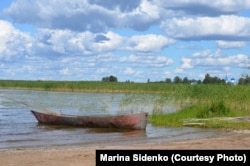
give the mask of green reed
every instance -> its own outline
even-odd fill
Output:
[[[218,116],[250,116],[250,85],[211,85],[199,84],[197,85],[181,84],[153,83],[132,83],[112,82],[90,81],[29,81],[21,80],[17,81],[11,80],[0,80],[0,88],[32,89],[36,90],[59,91],[89,92],[106,92],[115,93],[138,94],[148,95],[147,98],[142,98],[142,100],[138,101],[138,96],[132,95],[122,101],[121,105],[123,106],[130,103],[140,102],[141,105],[152,102],[153,106],[151,111],[150,122],[155,125],[174,126],[180,126],[183,124],[183,120],[189,118],[208,118]],[[176,111],[171,113],[165,111],[166,107],[170,105],[173,106]],[[152,99],[149,96],[156,93],[159,97]],[[242,124],[239,126],[248,126],[248,124]],[[237,125],[233,123],[236,126],[240,125],[237,122]],[[221,124],[217,124],[217,126],[221,126]]]
[[[167,114],[159,113],[159,111],[151,116],[150,119],[151,123],[156,125],[167,126],[182,126],[185,119],[192,118],[206,118],[221,117],[244,116],[250,116],[250,96],[249,98],[250,90],[250,86],[244,86],[236,85],[238,86],[220,85],[197,85],[193,86],[183,85],[179,85],[171,88],[170,93],[166,93],[165,96],[172,97],[174,98],[176,103],[179,107],[177,111],[173,113]],[[244,126],[250,128],[249,122],[241,122],[240,125],[233,122],[218,121],[212,122],[208,121],[203,127],[219,127],[223,126],[229,128],[239,128],[240,126]]]
[[[112,82],[90,81],[36,81],[14,80],[0,80],[0,88],[8,88],[29,89],[57,91],[76,91],[74,92],[80,91],[101,92],[112,92],[133,93],[163,93],[167,84],[151,83],[134,83],[116,82]]]

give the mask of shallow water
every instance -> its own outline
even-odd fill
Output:
[[[106,93],[84,93],[62,92],[30,91],[32,90],[7,90],[1,89],[0,94],[0,149],[24,148],[33,147],[69,146],[81,146],[104,145],[116,145],[142,143],[157,143],[169,141],[182,140],[198,138],[202,138],[226,134],[220,131],[211,129],[188,128],[190,127],[176,128],[155,127],[148,123],[145,131],[137,130],[133,131],[106,129],[95,129],[81,128],[63,127],[38,124],[35,118],[30,111],[31,109],[42,110],[47,109],[67,114],[84,115],[117,114],[127,112],[136,112],[145,111],[152,113],[154,102],[160,97],[156,95],[138,95],[131,97],[131,95]],[[165,106],[166,111],[173,111],[172,106]]]

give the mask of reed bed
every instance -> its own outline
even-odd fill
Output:
[[[183,85],[181,86],[177,86],[172,88],[171,93],[164,94],[170,98],[173,97],[176,103],[179,107],[177,111],[169,114],[163,114],[158,110],[152,115],[150,119],[151,123],[156,125],[167,126],[183,126],[185,119],[204,118],[210,118],[212,119],[201,123],[191,122],[190,121],[190,125],[195,126],[203,127],[224,128],[250,128],[250,123],[245,121],[238,122],[215,120],[212,118],[216,117],[229,117],[246,116],[250,116],[250,86],[243,86],[239,85],[235,86],[223,85],[202,85],[188,86]]]
[[[156,94],[160,97],[156,99],[142,99],[148,102],[152,101],[153,105],[149,121],[154,125],[167,126],[183,126],[185,119],[203,118],[226,117],[246,116],[250,116],[250,85],[220,85],[200,84],[196,85],[184,84],[150,83],[131,83],[111,82],[89,81],[27,81],[21,80],[17,81],[11,80],[0,80],[0,88],[30,89],[35,90],[58,91],[87,92],[104,92],[115,93],[138,94],[143,94],[148,95]],[[215,127],[238,128],[242,127],[250,129],[249,122],[236,122],[213,120],[207,122],[201,127]],[[123,106],[137,101],[137,95],[131,95],[129,98],[125,99],[121,105]],[[175,108],[172,112],[166,111],[166,108],[170,105]]]
[[[90,81],[35,81],[15,80],[0,80],[0,88],[5,88],[26,89],[40,90],[57,91],[64,91],[85,92],[109,92],[136,93],[160,93],[164,92],[166,85],[167,84],[151,83],[134,83],[116,82],[112,82]]]

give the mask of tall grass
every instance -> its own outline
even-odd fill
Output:
[[[243,116],[250,116],[250,96],[249,98],[250,90],[250,86],[244,86],[236,85],[238,86],[220,85],[201,85],[189,86],[181,85],[171,88],[173,89],[168,91],[171,93],[166,93],[165,96],[176,98],[174,99],[179,107],[178,111],[170,114],[165,114],[157,112],[152,115],[150,119],[152,123],[156,125],[167,126],[182,126],[185,119],[192,118],[207,118],[220,117]],[[214,121],[206,124],[206,127],[221,127],[221,126],[233,128],[240,125],[234,123],[228,122],[222,122]],[[242,125],[250,128],[249,122],[245,123],[242,123]]]
[[[250,116],[250,86],[246,85],[238,85],[234,86],[228,85],[208,85],[200,84],[196,85],[182,84],[150,83],[132,83],[110,82],[86,81],[26,81],[0,80],[0,88],[10,88],[29,89],[57,91],[92,92],[109,92],[113,93],[119,92],[132,94],[136,93],[145,94],[150,94],[155,93],[160,95],[159,99],[153,101],[154,103],[153,112],[150,118],[151,123],[157,125],[178,126],[182,125],[184,119],[191,118],[205,118],[223,116]],[[176,112],[170,113],[166,113],[164,110],[168,104],[174,105]],[[129,98],[122,103],[125,104],[135,100]]]
[[[89,81],[35,81],[13,80],[0,80],[0,88],[9,88],[30,89],[42,90],[59,91],[80,91],[101,92],[114,92],[135,93],[162,93],[165,91],[167,84],[151,83],[135,83],[115,82],[111,82]]]

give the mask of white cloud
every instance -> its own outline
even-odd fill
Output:
[[[158,52],[160,51],[165,47],[175,42],[173,41],[175,40],[169,39],[161,35],[157,35],[149,34],[147,35],[142,35],[132,36],[132,37],[127,39],[129,47],[128,45],[127,49],[131,51],[148,52]]]
[[[104,40],[97,41],[92,43],[92,47],[93,51],[101,52],[105,52],[110,51],[122,49],[120,48],[123,46],[124,42],[124,38],[121,36],[110,31],[109,32],[101,34],[106,39]]]
[[[11,23],[10,23],[6,21],[0,20],[0,39],[1,37],[0,44],[0,59],[9,61],[14,60],[16,60],[20,58],[24,58],[29,52],[30,47],[32,47],[32,39],[29,35],[14,28]]]
[[[168,74],[194,75],[200,71],[209,72],[225,71],[229,72],[233,69],[245,68],[249,62],[249,55],[246,55],[250,38],[250,18],[241,12],[250,9],[250,0],[218,0],[212,3],[208,0],[178,0],[167,3],[161,0],[129,0],[125,1],[119,0],[60,0],[41,0],[37,1],[23,0],[14,0],[11,5],[1,13],[1,17],[13,21],[13,25],[7,21],[0,20],[0,62],[1,76],[5,78],[22,78],[22,74],[24,78],[53,79],[100,79],[104,76],[111,74],[131,80],[140,79],[145,81],[150,76],[153,81],[160,77],[164,77]],[[35,30],[28,34],[16,28],[24,24],[33,26]],[[228,55],[228,50],[216,50],[217,48],[224,49],[233,49],[233,55]],[[178,49],[171,46],[176,43],[186,46]],[[190,43],[196,49],[188,49]],[[206,43],[199,41],[206,39]],[[239,49],[244,47],[243,52]],[[185,41],[196,41],[189,43]],[[215,44],[210,42],[215,40]]]
[[[64,75],[68,75],[69,73],[69,69],[67,68],[60,70],[60,74]]]
[[[154,19],[158,19],[160,17],[159,8],[161,6],[157,6],[153,1],[143,0],[142,0],[140,6],[138,6],[134,12],[135,12],[135,16],[137,14],[141,15],[139,14],[147,15],[149,19],[153,20]]]
[[[172,59],[165,56],[157,56],[155,60],[154,60],[152,64],[156,64],[154,65],[160,67],[165,67],[173,64],[174,62]]]
[[[160,56],[146,55],[148,56],[140,55],[136,55],[132,54],[132,55],[120,57],[120,62],[123,63],[131,65],[129,66],[140,67],[146,67],[159,68],[163,68],[172,65],[174,63],[173,59],[169,58],[165,56]]]
[[[194,67],[191,65],[192,59],[186,58],[182,58],[182,63],[181,68],[184,69],[191,69]]]
[[[155,53],[159,52],[169,45],[175,41],[165,37],[161,35],[147,34],[149,35],[137,35],[130,37],[125,37],[110,31],[106,33],[99,33],[95,34],[89,31],[78,33],[73,31],[67,30],[40,29],[39,33],[36,38],[37,42],[36,47],[38,55],[42,53],[42,56],[46,56],[46,54],[50,56],[54,54],[60,56],[58,57],[65,56],[94,55],[107,52],[118,51],[126,51],[137,52],[150,53],[154,52]]]
[[[36,45],[34,49],[34,54],[36,54],[42,56],[46,56],[50,58],[53,58],[50,56],[67,56],[84,55],[88,55],[93,53],[91,49],[90,50],[91,45],[90,43],[94,42],[94,37],[96,36],[92,33],[87,31],[86,32],[78,33],[68,30],[64,30],[44,29],[40,29],[36,37]]]
[[[245,47],[248,43],[249,42],[237,41],[216,41],[218,47],[222,49],[230,49],[237,48],[241,48]]]
[[[129,75],[134,74],[135,73],[135,69],[134,71],[133,69],[129,67],[130,68],[126,68],[126,71],[125,69],[124,74]]]
[[[235,14],[242,10],[246,9],[250,9],[250,4],[248,0],[237,0],[239,1],[231,0],[217,0],[212,3],[208,0],[179,0],[173,1],[170,3],[166,3],[163,1],[159,0],[158,4],[164,7],[164,8],[171,9],[177,11],[183,11],[187,16],[187,14],[198,15],[216,16],[224,14]]]
[[[51,1],[43,0],[37,1],[21,0],[17,0],[11,4],[11,6],[4,11],[5,14],[11,17],[20,23],[25,23],[34,24],[40,27],[47,28],[58,29],[56,28],[63,29],[69,29],[79,31],[87,30],[96,31],[103,31],[108,26],[115,27],[115,22],[114,17],[118,11],[109,10],[101,6],[93,4],[89,4],[87,0],[81,1],[83,0],[73,0],[69,1],[65,0],[57,1],[59,0],[49,0]]]
[[[222,78],[224,78],[226,74],[230,74],[235,77],[239,77],[241,73],[237,72],[246,69],[249,64],[250,63],[246,61],[249,59],[249,55],[241,54],[227,55],[223,55],[223,53],[219,50],[213,52],[210,50],[206,50],[202,52],[197,52],[189,56],[187,56],[181,59],[181,63],[182,62],[180,66],[175,68],[174,73],[175,74],[182,77],[186,77],[191,78],[200,79],[202,80],[205,74],[208,73],[211,75],[216,76]]]
[[[155,21],[159,19],[158,8],[153,2],[145,0],[136,2],[131,0],[126,2],[120,1],[108,0],[104,3],[100,1],[96,0],[90,1],[84,0],[73,0],[69,1],[65,0],[57,1],[59,0],[49,0],[51,1],[44,0],[36,1],[22,0],[18,0],[13,2],[9,8],[5,9],[4,14],[9,16],[15,20],[19,23],[23,23],[34,24],[40,27],[46,28],[59,29],[68,29],[76,31],[84,31],[88,30],[94,32],[102,32],[109,28],[123,28],[127,27],[139,30],[144,30],[149,28]],[[34,13],[31,15],[28,13]]]
[[[205,50],[204,50],[201,52],[197,52],[192,55],[194,57],[207,57],[211,55],[211,50],[207,49]]]
[[[125,1],[109,0],[103,2],[99,0],[70,0],[72,1],[64,0],[59,1],[57,0],[52,0],[48,1],[46,0],[32,1],[28,0],[17,0],[12,2],[11,6],[4,10],[4,14],[19,23],[32,24],[42,28],[61,29],[68,29],[80,32],[84,31],[99,32],[104,32],[112,28],[129,28],[140,31],[143,31],[154,25],[159,25],[162,20],[167,20],[171,17],[191,16],[195,15],[202,16],[216,16],[232,14],[236,14],[245,9],[250,9],[250,4],[248,0],[240,0],[236,1],[232,0],[218,0],[212,3],[208,0],[178,0],[166,3],[165,1],[159,0],[143,0],[139,1],[129,0]]]
[[[250,24],[250,18],[242,17],[231,15],[230,16],[210,17],[187,18],[183,17],[184,18],[174,18],[170,20],[165,21],[161,26],[166,32],[168,35],[174,38],[185,40],[227,40],[231,41],[242,40],[250,40],[250,32],[249,28]]]
[[[184,73],[184,72],[183,68],[181,68],[177,67],[174,71],[175,74],[179,75]]]
[[[206,51],[198,53],[195,53],[191,56],[190,57],[182,58],[182,64],[180,69],[194,69],[209,70],[213,69],[222,70],[226,69],[227,70],[230,68],[246,68],[248,64],[247,59],[248,61],[248,55],[240,54],[225,56],[221,55],[221,52],[219,51],[215,51],[217,52],[213,53],[209,50],[206,50]]]

